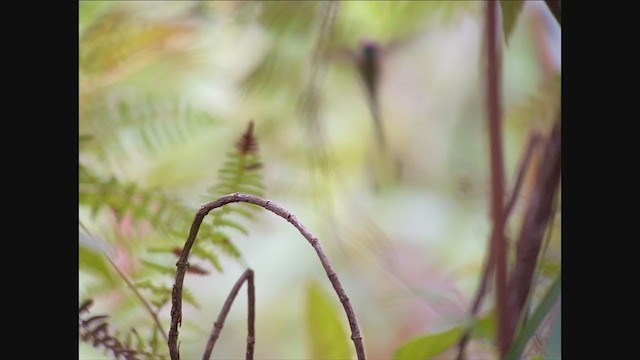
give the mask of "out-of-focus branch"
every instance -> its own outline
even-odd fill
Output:
[[[559,0],[545,0],[545,2],[553,15],[560,25],[561,25],[561,1]]]
[[[515,315],[509,324],[509,333],[513,334],[516,329],[518,320],[521,316],[525,302],[531,289],[532,280],[542,242],[550,220],[553,208],[553,200],[559,186],[561,169],[561,146],[560,113],[547,140],[540,162],[539,168],[534,187],[517,242],[515,266],[509,284],[509,312]]]

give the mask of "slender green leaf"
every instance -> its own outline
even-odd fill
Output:
[[[458,342],[465,329],[464,325],[460,325],[444,331],[420,336],[410,340],[397,349],[395,354],[394,359],[429,359],[439,354],[453,346]],[[471,337],[477,339],[494,340],[495,336],[495,327],[496,325],[495,314],[492,312],[484,316],[475,320],[471,327]]]
[[[516,337],[507,353],[506,358],[511,359],[519,358],[521,354],[531,337],[534,335],[540,324],[548,314],[559,299],[561,290],[561,275],[560,273],[541,302],[534,312],[531,318],[519,332]]]
[[[517,22],[517,20],[522,10],[524,4],[524,0],[501,0],[500,3],[502,11],[502,18],[503,32],[505,40],[507,44],[510,36]]]
[[[306,324],[308,337],[310,344],[309,353],[309,358],[316,359],[351,359],[351,348],[349,344],[349,336],[346,329],[345,323],[346,319],[343,319],[334,299],[327,294],[317,282],[310,282],[307,289]]]
[[[448,349],[454,345],[458,341],[464,330],[464,326],[457,326],[442,332],[420,336],[409,341],[404,344],[398,349],[394,355],[395,360],[408,359],[430,359]]]
[[[477,320],[473,326],[471,333],[471,338],[481,339],[494,340],[496,332],[496,320],[495,315],[492,311],[491,313]]]

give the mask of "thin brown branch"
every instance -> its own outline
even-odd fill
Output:
[[[171,359],[176,360],[180,359],[177,341],[179,332],[178,328],[182,320],[182,290],[186,271],[189,265],[188,260],[189,253],[194,243],[201,224],[205,216],[211,211],[230,203],[241,202],[250,203],[261,207],[281,217],[291,223],[313,247],[345,310],[351,329],[351,338],[354,343],[358,360],[365,360],[365,354],[359,329],[353,309],[336,273],[332,268],[328,259],[324,253],[317,238],[291,213],[273,202],[248,194],[235,193],[221,197],[217,200],[204,205],[200,209],[196,214],[180,258],[176,264],[177,271],[172,293],[171,325],[168,342]]]
[[[487,262],[486,262],[481,275],[480,285],[474,298],[470,313],[472,320],[476,316],[481,306],[487,287],[489,278],[491,277],[495,267],[494,261],[494,253],[489,250]],[[471,328],[467,328],[461,337],[458,344],[458,353],[456,359],[460,360],[464,359],[464,351],[470,337]]]
[[[506,286],[507,272],[506,256],[507,244],[504,235],[504,226],[505,222],[503,205],[504,183],[504,174],[501,127],[501,64],[500,53],[497,41],[497,1],[489,0],[486,8],[487,64],[487,102],[491,167],[491,204],[493,223],[493,227],[491,239],[491,250],[494,254],[495,259],[496,275],[497,330],[498,348],[503,357],[509,346],[509,337],[507,330],[510,319],[507,306],[507,290]]]
[[[516,254],[516,261],[513,273],[509,283],[509,301],[508,305],[511,313],[516,315],[509,325],[509,330],[512,335],[516,331],[517,321],[521,316],[526,301],[531,290],[531,286],[541,245],[551,217],[554,197],[559,187],[561,168],[561,147],[560,114],[557,119],[546,143],[541,159],[539,169],[529,205],[526,212],[517,243]]]
[[[248,282],[248,330],[246,354],[246,360],[253,360],[253,350],[255,341],[254,334],[254,330],[255,318],[254,313],[255,309],[254,284],[253,280],[254,276],[253,270],[247,269],[236,282],[228,296],[214,325],[203,355],[203,360],[209,360],[213,349],[222,329],[225,320],[235,298],[245,280]]]
[[[559,0],[545,0],[545,2],[553,15],[560,25],[561,25],[561,1]]]
[[[507,201],[504,212],[505,224],[508,219],[519,195],[521,187],[531,160],[534,151],[542,139],[542,135],[538,131],[534,131],[529,137],[521,159],[520,160],[515,182],[508,203]],[[489,249],[488,254],[488,258],[484,266],[480,279],[480,285],[474,298],[470,313],[471,318],[475,318],[482,304],[488,283],[488,279],[491,277],[494,270],[495,254]],[[470,336],[470,329],[468,328],[460,339],[458,346],[458,352],[457,359],[462,360],[465,348]]]
[[[115,264],[111,259],[107,257],[108,260],[112,266],[113,266],[136,296],[142,303],[153,319],[160,333],[167,342],[168,339],[167,335],[161,324],[156,312],[152,309],[150,305],[142,295],[128,278]]]
[[[141,302],[145,308],[151,316],[164,339],[168,341],[167,335],[161,324],[156,312],[154,312],[150,305],[138,290],[128,278],[116,265],[109,257],[110,256],[105,255],[105,256],[109,262],[117,272],[127,285]],[[92,232],[80,221],[79,224],[96,242],[100,242]]]

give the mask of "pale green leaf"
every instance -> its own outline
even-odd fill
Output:
[[[501,0],[500,3],[502,11],[502,18],[503,32],[506,43],[508,44],[508,40],[517,22],[519,16],[522,10],[524,4],[524,0]]]
[[[346,320],[340,310],[337,297],[330,297],[317,282],[309,282],[307,290],[306,319],[306,325],[309,342],[309,358],[316,359],[351,359],[351,348],[349,342],[349,336],[346,329]]]
[[[496,329],[496,319],[495,315],[492,311],[491,313],[477,320],[473,326],[471,334],[471,338],[491,340],[495,339]]]

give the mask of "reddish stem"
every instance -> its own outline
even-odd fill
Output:
[[[494,254],[496,270],[496,302],[498,324],[497,328],[498,348],[503,357],[509,347],[509,336],[507,331],[510,320],[507,305],[506,278],[507,280],[506,254],[507,246],[504,235],[504,211],[503,207],[504,177],[501,125],[501,78],[500,74],[501,62],[497,41],[497,1],[489,0],[486,7],[487,45],[487,102],[490,148],[491,170],[491,206],[493,222],[493,228],[491,240],[491,250]]]

